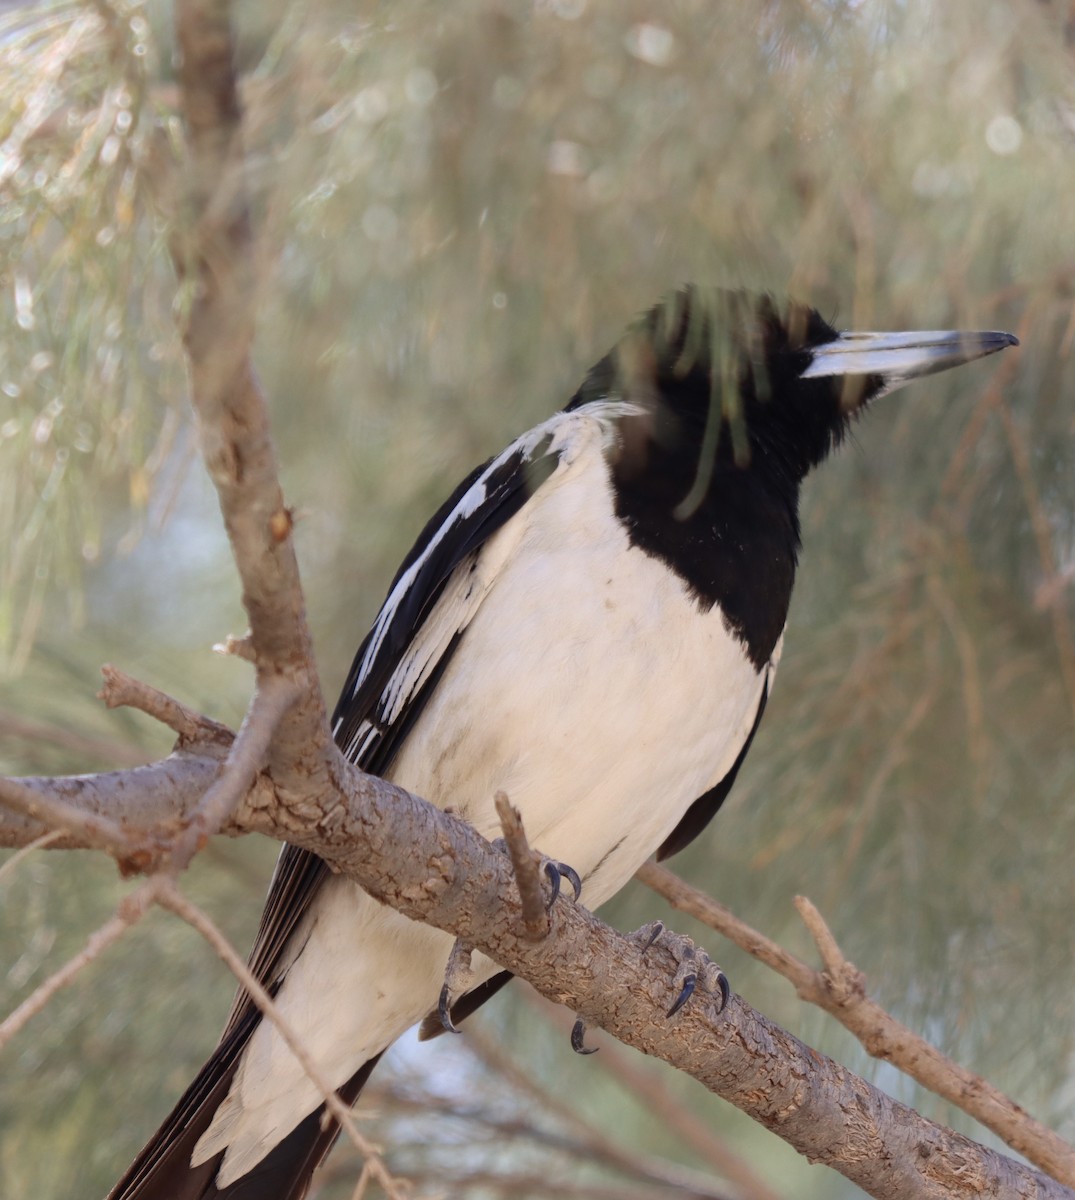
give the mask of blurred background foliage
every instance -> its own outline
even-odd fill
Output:
[[[882,1004],[1073,1137],[1075,658],[1072,636],[1075,277],[1075,19],[1066,0],[769,0],[749,6],[726,0],[245,1],[237,4],[250,177],[261,237],[259,371],[269,395],[326,689],[337,688],[397,562],[431,510],[466,470],[561,403],[639,309],[687,278],[795,293],[844,327],[1011,328],[1022,349],[922,384],[881,404],[805,492],[805,552],[779,682],[754,751],[720,820],[674,866],[803,957],[813,956],[790,904],[798,891],[817,902]],[[224,721],[239,721],[251,681],[242,663],[213,656],[209,646],[244,627],[227,547],[193,447],[167,242],[181,227],[182,154],[168,4],[95,2],[0,5],[0,770],[12,773],[90,770],[166,753],[168,739],[134,714],[104,713],[94,699],[98,664],[110,660]],[[736,1154],[772,1191],[726,1172],[708,1187],[736,1196],[852,1197],[856,1189],[796,1155],[695,1085],[625,1052],[578,1060],[544,1010],[519,992],[474,1018],[475,1037],[394,1051],[367,1103],[374,1135],[428,1196],[711,1194],[652,1168],[709,1171]],[[230,979],[192,932],[157,913],[53,1002],[5,1053],[0,1069],[0,1194],[44,1199],[102,1194],[170,1105],[216,1037],[231,994]],[[0,999],[6,1011],[81,944],[125,890],[106,861],[40,853],[0,878]],[[876,1062],[765,970],[676,915],[670,923],[701,938],[752,1004],[926,1113],[981,1138],[974,1125]],[[191,890],[242,944],[251,937],[276,848],[250,840],[213,846],[192,871]],[[606,913],[625,929],[666,912],[635,884]],[[350,1196],[355,1174],[344,1150],[327,1172],[320,1197]],[[708,1147],[683,1132],[693,1116],[709,1124]]]

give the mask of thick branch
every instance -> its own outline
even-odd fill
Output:
[[[18,815],[29,828],[37,828],[39,837],[45,831],[59,830],[89,847],[123,854],[130,846],[122,828],[111,816],[89,811],[69,804],[50,790],[37,790],[16,779],[0,779],[0,803],[5,809]]]
[[[965,1138],[925,1120],[781,1030],[737,998],[715,1018],[700,1003],[690,1003],[672,1020],[665,1019],[676,962],[659,944],[646,952],[580,907],[561,900],[554,906],[550,939],[536,944],[526,938],[511,864],[465,823],[388,783],[366,775],[336,757],[336,788],[307,792],[296,810],[287,809],[262,776],[231,829],[258,831],[305,847],[403,913],[446,930],[532,983],[538,990],[624,1041],[683,1070],[776,1132],[809,1159],[833,1166],[873,1195],[884,1199],[909,1194],[945,1198],[983,1193],[1073,1200],[1075,1192]],[[180,796],[192,796],[191,780],[210,769],[205,760],[177,754],[163,764],[84,780],[84,788],[100,800],[104,779],[122,795],[134,796],[134,779],[159,781],[170,765]],[[38,781],[77,788],[80,780]],[[138,799],[123,815],[146,808]]]

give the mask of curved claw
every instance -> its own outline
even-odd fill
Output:
[[[659,920],[655,920],[649,928],[649,933],[647,939],[641,949],[641,953],[645,954],[654,944],[664,931],[664,924]]]
[[[578,902],[581,895],[582,887],[582,882],[578,873],[568,864],[561,862],[556,862],[555,867],[560,876],[567,879],[572,888],[575,902]]]
[[[581,1055],[588,1055],[596,1052],[600,1047],[585,1047],[584,1042],[586,1027],[584,1020],[580,1017],[576,1019],[571,1031],[570,1040],[571,1047],[574,1052]]]
[[[573,890],[575,903],[579,900],[582,888],[582,882],[578,873],[569,865],[565,863],[551,860],[546,860],[544,864],[544,870],[551,883],[551,894],[545,907],[549,911],[561,893],[561,879],[567,879]]]
[[[697,983],[697,977],[696,973],[689,973],[684,978],[682,989],[678,996],[666,1014],[668,1018],[676,1014],[691,997],[695,990]],[[725,986],[727,986],[727,980],[724,980]],[[722,997],[725,989],[722,988]]]
[[[716,982],[720,992],[721,1000],[720,1006],[718,1010],[718,1014],[723,1013],[729,1002],[731,995],[730,983],[725,973],[721,970],[718,974]]]
[[[457,1034],[462,1032],[452,1023],[450,1011],[450,992],[447,982],[442,987],[440,994],[437,1011],[440,1022],[446,1032]]]

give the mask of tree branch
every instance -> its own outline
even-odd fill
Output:
[[[289,830],[288,839],[317,853],[376,897],[410,916],[451,932],[614,1036],[685,1071],[778,1134],[813,1161],[825,1161],[880,1199],[914,1194],[945,1199],[992,1188],[1021,1197],[1072,1197],[1075,1193],[1036,1172],[927,1121],[781,1030],[737,998],[716,1018],[702,1004],[690,1004],[673,1020],[665,1019],[676,961],[659,943],[646,952],[577,905],[556,904],[549,940],[535,944],[525,937],[511,864],[461,821],[389,784],[363,775],[341,760],[337,797],[307,797],[302,819]],[[292,818],[260,811],[249,813],[250,824],[270,832]]]
[[[284,674],[297,684],[300,698],[282,719],[271,749],[271,760],[299,767],[299,775],[326,777],[325,752],[332,744],[312,650],[292,536],[292,521],[281,491],[265,402],[250,362],[255,307],[255,250],[245,189],[240,102],[233,62],[233,40],[227,0],[178,0],[175,24],[181,57],[179,84],[190,158],[191,235],[177,254],[177,266],[190,286],[191,302],[183,333],[190,364],[192,405],[196,416],[202,456],[214,486],[242,586],[242,600],[250,621],[250,646],[261,687],[271,675]]]
[[[853,1033],[872,1056],[894,1064],[929,1090],[956,1105],[1050,1175],[1070,1187],[1075,1187],[1075,1149],[988,1082],[959,1065],[909,1029],[866,995],[864,977],[844,956],[817,909],[806,898],[796,897],[796,907],[814,939],[826,969],[820,973],[744,923],[723,906],[655,863],[646,863],[636,877],[682,911],[711,927],[792,982],[801,998],[825,1010]]]
[[[198,713],[171,696],[148,684],[136,679],[110,664],[105,664],[101,669],[104,682],[98,696],[109,709],[124,706],[137,709],[166,725],[178,735],[181,745],[205,741],[216,742],[229,746],[235,735],[228,727]]]
[[[168,847],[223,769],[226,750],[219,745],[200,744],[196,750],[179,750],[163,760],[140,767],[104,773],[54,777],[25,777],[16,780],[0,779],[0,848],[23,848],[58,828],[67,831],[48,846],[53,849],[109,848],[113,843],[109,836],[95,841],[92,828],[77,830],[64,823],[64,818],[79,814],[108,821],[104,829],[112,836],[118,826],[120,853],[131,857],[133,846],[158,849],[149,859],[129,862],[131,870],[143,870],[159,858],[159,849]],[[233,823],[220,829],[224,834],[238,834],[243,830]],[[257,781],[246,803],[258,803],[259,785]],[[46,813],[56,804],[59,818],[53,825]]]

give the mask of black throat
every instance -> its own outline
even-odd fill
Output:
[[[766,479],[763,472],[735,465],[730,456],[719,453],[707,481],[699,476],[702,465],[695,445],[663,446],[651,439],[645,447],[620,452],[611,463],[616,514],[623,523],[633,546],[667,564],[682,579],[702,610],[718,606],[730,630],[741,640],[752,663],[760,671],[769,661],[786,622],[799,550],[798,482]],[[630,427],[645,418],[628,417],[621,423],[625,446],[640,432]]]

